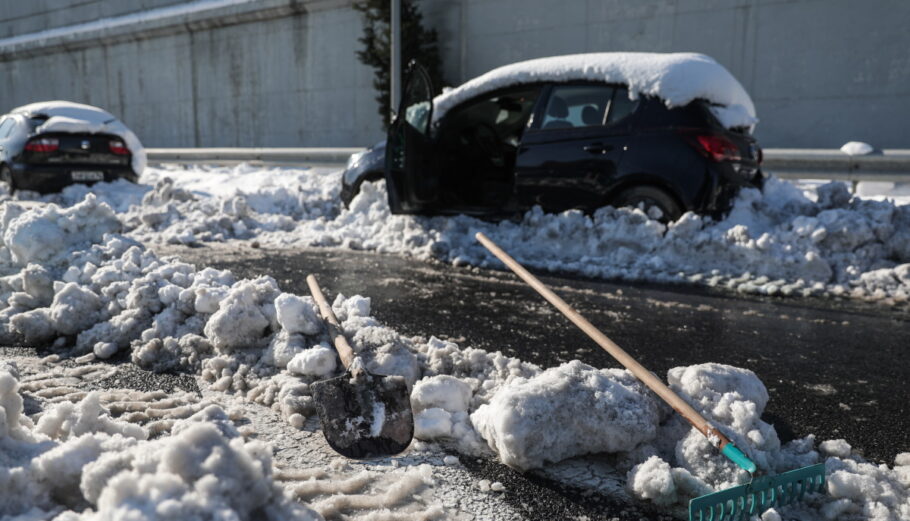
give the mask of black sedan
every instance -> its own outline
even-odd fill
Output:
[[[434,102],[429,79],[418,65],[412,68],[398,117],[390,128],[386,141],[352,157],[343,176],[342,199],[347,206],[357,193],[362,182],[386,178],[392,213],[499,215],[512,215],[538,205],[552,213],[577,208],[589,212],[606,205],[642,207],[664,220],[675,220],[686,211],[718,215],[728,210],[739,187],[762,185],[761,154],[748,126],[724,127],[718,115],[718,105],[702,98],[672,108],[660,97],[644,95],[632,101],[626,84],[584,78],[555,81],[516,81],[512,85],[500,83],[447,109],[437,120],[433,119]]]
[[[0,118],[0,179],[8,184],[11,193],[17,190],[27,190],[45,193],[58,191],[70,184],[112,181],[121,178],[136,182],[144,162],[144,153],[136,136],[112,115],[95,107],[66,102],[57,101],[36,103],[17,108]]]

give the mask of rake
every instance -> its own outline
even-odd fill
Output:
[[[807,494],[824,491],[825,469],[824,462],[772,476],[755,477],[756,465],[722,433],[670,388],[611,340],[482,233],[478,232],[475,238],[517,275],[539,293],[683,417],[700,432],[731,461],[748,472],[752,478],[748,483],[692,499],[689,504],[689,521],[730,521],[747,519],[751,516],[760,514],[769,508],[782,506],[799,501]]]

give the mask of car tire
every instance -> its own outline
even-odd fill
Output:
[[[0,181],[7,183],[9,190],[10,195],[15,194],[16,189],[12,175],[12,172],[8,166],[4,165],[0,167]]]
[[[636,186],[622,191],[612,201],[612,206],[617,207],[641,207],[646,213],[650,208],[655,207],[660,210],[662,215],[658,220],[664,223],[675,221],[681,217],[683,211],[680,205],[675,198],[664,190],[651,186]]]

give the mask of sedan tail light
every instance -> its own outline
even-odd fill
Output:
[[[47,153],[56,151],[59,147],[59,140],[56,138],[37,138],[28,142],[25,146],[25,150],[33,152]]]
[[[109,143],[109,148],[112,153],[116,155],[127,155],[130,153],[129,150],[122,141],[118,140],[111,140]]]
[[[740,161],[742,158],[738,147],[726,137],[715,135],[695,135],[693,145],[708,158],[716,162],[729,161]]]

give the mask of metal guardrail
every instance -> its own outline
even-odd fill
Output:
[[[850,156],[838,150],[824,149],[765,149],[762,169],[784,179],[825,179],[857,182],[864,181],[910,182],[910,150],[885,150],[881,153],[859,156]],[[147,148],[149,163],[173,163],[190,164],[203,163],[225,165],[241,163],[283,165],[341,165],[346,163],[350,155],[365,149],[352,147],[346,148]]]
[[[765,149],[762,169],[785,179],[824,179],[856,182],[863,181],[910,182],[910,150],[885,150],[879,153],[857,156],[850,156],[838,150],[822,149]]]
[[[344,165],[352,154],[363,151],[363,148],[349,148],[152,148],[146,149],[149,163],[159,164],[164,163],[191,164],[203,163],[221,165],[228,165],[241,163],[283,165],[311,165],[315,164]]]

